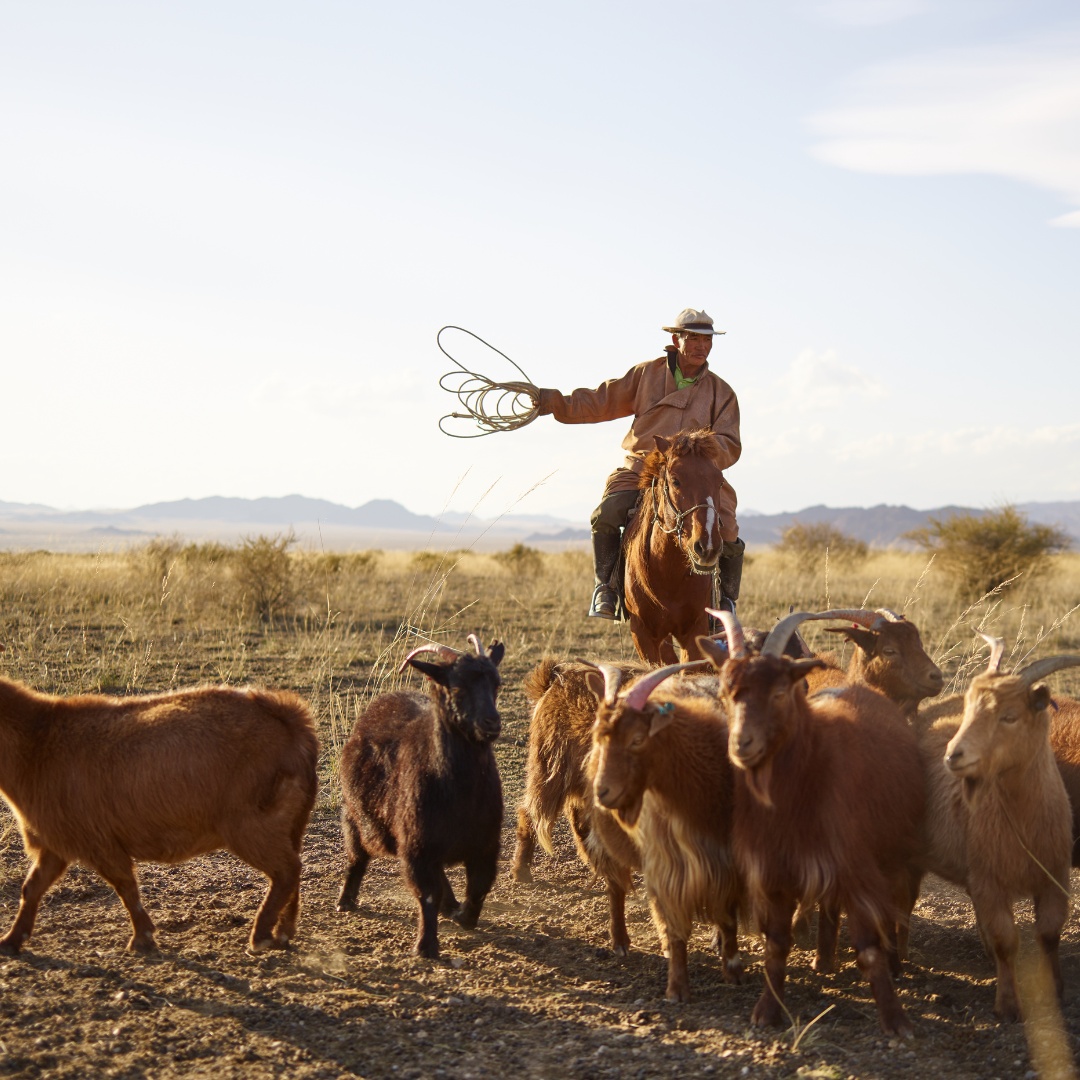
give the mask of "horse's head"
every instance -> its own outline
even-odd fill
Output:
[[[723,478],[720,462],[720,447],[713,432],[707,429],[681,433],[673,438],[655,437],[656,449],[646,457],[640,483],[642,488],[652,490],[654,512],[660,528],[674,536],[685,552],[694,569],[701,572],[710,571],[716,564],[722,552],[721,525],[717,505]]]

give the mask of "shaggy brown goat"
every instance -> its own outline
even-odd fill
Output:
[[[525,692],[534,705],[530,724],[525,793],[517,811],[516,844],[511,874],[517,882],[532,882],[531,864],[537,840],[546,852],[552,853],[551,828],[565,811],[580,857],[606,885],[609,899],[611,944],[616,954],[625,955],[630,945],[625,920],[625,897],[631,886],[631,873],[640,867],[640,856],[632,842],[607,812],[594,801],[589,763],[597,702],[585,679],[596,667],[582,662],[559,662],[549,657],[541,661],[526,677]],[[650,669],[634,662],[611,667],[618,681],[643,675]]]
[[[856,647],[845,672],[831,666],[808,673],[809,693],[850,683],[859,683],[877,690],[895,703],[909,720],[914,719],[920,700],[940,694],[944,684],[942,672],[923,649],[918,629],[903,617],[885,609],[874,611],[863,609],[839,610],[815,614],[814,618],[843,618],[859,625],[848,627],[829,627],[828,632],[845,636]]]
[[[995,957],[998,975],[994,1012],[1001,1020],[1017,1020],[1021,1014],[1014,975],[1018,940],[1012,906],[1021,897],[1034,897],[1036,936],[1060,997],[1063,987],[1057,947],[1069,907],[1069,874],[1072,814],[1063,781],[1049,743],[1050,689],[1037,681],[1062,668],[1080,665],[1080,656],[1059,656],[1038,661],[1011,675],[1000,672],[1004,641],[987,638],[993,647],[987,670],[973,679],[963,698],[955,697],[934,708],[919,738],[927,777],[926,865],[929,870],[968,889],[983,940]]]
[[[177,863],[216,849],[227,849],[271,879],[250,934],[250,948],[256,951],[287,944],[294,933],[299,909],[300,845],[316,797],[318,744],[309,710],[300,698],[288,692],[212,687],[132,698],[88,695],[67,698],[39,693],[17,682],[0,678],[0,791],[15,813],[32,865],[22,887],[19,910],[0,948],[16,954],[31,933],[42,896],[73,861],[95,870],[115,889],[130,915],[133,931],[127,949],[145,952],[155,949],[154,924],[141,903],[133,862]]]
[[[695,919],[705,917],[716,927],[724,980],[742,982],[743,964],[737,950],[737,919],[742,890],[731,855],[730,838],[732,777],[727,755],[727,731],[721,711],[693,680],[674,680],[660,690],[658,685],[685,665],[673,665],[646,675],[621,695],[612,671],[591,673],[588,680],[598,702],[594,739],[594,789],[597,802],[611,813],[639,851],[653,918],[669,956],[666,998],[677,1001],[688,1001],[687,944]]]
[[[503,809],[502,789],[492,745],[502,729],[496,704],[504,646],[494,641],[487,651],[476,635],[469,635],[476,656],[437,645],[423,646],[408,654],[400,669],[411,665],[431,680],[431,696],[409,690],[380,694],[357,719],[343,749],[340,766],[343,795],[342,823],[348,866],[338,901],[338,910],[354,910],[360,885],[372,855],[399,858],[404,880],[419,902],[419,920],[414,952],[428,958],[438,958],[437,917],[443,913],[468,930],[476,927],[484,901],[496,877]],[[466,877],[466,899],[459,907],[444,868],[464,862]],[[422,662],[417,655],[435,651],[445,663]]]
[[[760,656],[750,657],[740,643],[737,619],[723,611],[731,658],[718,653],[705,638],[698,643],[707,652],[716,652],[721,702],[729,719],[729,757],[736,770],[732,843],[757,920],[766,937],[765,988],[750,1017],[754,1025],[776,1025],[781,1019],[785,975],[796,905],[819,902],[829,911],[847,911],[858,965],[872,987],[882,1028],[889,1033],[908,1035],[913,1030],[897,999],[889,972],[895,961],[894,928],[910,909],[923,807],[922,773],[914,734],[895,705],[867,687],[849,686],[842,696],[827,695],[808,703],[803,676],[821,664],[819,659],[791,660],[780,655],[785,641],[805,613],[791,615],[772,630]]]

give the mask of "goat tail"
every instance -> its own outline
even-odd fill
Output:
[[[545,656],[539,662],[527,675],[524,682],[524,690],[531,704],[535,705],[544,694],[555,682],[558,675],[558,668],[561,662],[553,656]]]

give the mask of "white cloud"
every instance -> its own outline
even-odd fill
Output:
[[[794,360],[786,373],[765,389],[751,389],[739,395],[748,403],[752,403],[757,415],[791,414],[818,414],[852,408],[852,404],[880,399],[886,395],[886,386],[854,366],[842,362],[832,348],[822,351],[804,349]]]
[[[954,49],[914,56],[864,72],[852,87],[859,104],[824,112],[809,119],[810,128],[823,139],[812,148],[815,156],[828,163],[855,171],[896,175],[986,174],[1014,179],[1055,193],[1080,208],[1080,34],[1073,32],[1025,44]],[[1055,226],[1080,227],[1080,212],[1072,211],[1054,219]]]
[[[897,22],[925,12],[928,7],[926,0],[830,0],[819,5],[817,11],[825,19],[846,25],[857,26],[875,26]]]

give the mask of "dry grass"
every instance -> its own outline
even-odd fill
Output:
[[[133,550],[92,554],[0,553],[0,639],[6,647],[0,671],[45,691],[139,693],[209,682],[257,682],[296,689],[313,700],[325,750],[323,793],[336,800],[336,759],[356,712],[372,694],[398,685],[400,659],[420,641],[435,640],[462,647],[470,631],[507,642],[507,681],[524,674],[544,653],[612,660],[634,655],[627,628],[583,617],[592,583],[587,552],[541,553],[525,548],[490,555],[471,552],[286,552],[283,559],[266,559],[267,546],[249,542],[237,548],[162,540]],[[1025,587],[1021,579],[968,606],[947,579],[920,555],[884,551],[839,571],[824,560],[794,568],[790,559],[768,551],[748,557],[739,614],[746,625],[768,626],[788,610],[846,606],[891,607],[913,619],[956,690],[984,663],[985,647],[972,628],[1007,638],[1011,663],[1060,652],[1080,652],[1080,555],[1056,555],[1054,573]],[[806,628],[811,645],[834,649],[837,639],[813,623]],[[1080,675],[1063,673],[1060,686],[1080,687]],[[285,580],[260,582],[258,577],[276,573]]]

